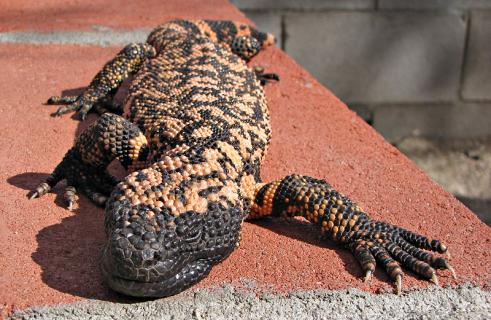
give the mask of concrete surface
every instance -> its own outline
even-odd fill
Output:
[[[468,55],[465,61],[462,94],[465,99],[474,100],[491,100],[491,59],[489,59],[489,53],[491,50],[491,11],[483,11],[481,12],[473,12],[470,27],[468,50]]]
[[[418,138],[406,138],[396,145],[398,148],[411,159],[433,179],[447,190],[453,194],[474,212],[479,216],[481,220],[491,226],[491,139],[442,140]]]
[[[375,108],[369,108],[373,113],[372,119],[374,128],[379,132],[388,140],[394,142],[398,142],[405,138],[412,137],[423,137],[431,139],[447,139],[478,138],[490,136],[491,128],[491,103],[470,103],[447,104],[447,103],[438,104],[396,105],[391,104],[379,106]]]
[[[231,2],[241,9],[264,10],[270,9],[277,10],[285,9],[290,10],[290,9],[305,10],[311,9],[318,10],[323,10],[330,9],[328,10],[345,9],[370,9],[375,8],[375,0],[302,0],[304,1],[291,0],[231,0]]]
[[[227,0],[206,0],[206,4],[200,0],[166,0],[164,4],[159,0],[130,1],[124,0],[93,0],[89,1],[69,0],[44,0],[40,1],[28,0],[8,0],[0,2],[0,32],[15,31],[40,31],[69,30],[84,31],[91,30],[95,26],[123,29],[131,29],[145,27],[153,27],[163,22],[177,18],[198,19],[202,18],[213,19],[226,19],[231,17],[230,13],[234,11],[236,15],[244,16],[236,9],[232,9]]]
[[[268,12],[250,12],[247,16],[263,31],[271,33],[275,36],[277,41],[276,46],[279,48],[283,48],[283,39],[284,37],[282,29],[282,16]]]
[[[457,14],[424,13],[368,12],[322,12],[306,14],[289,13],[285,17],[287,39],[284,45],[286,51],[340,98],[348,103],[431,102],[453,101],[458,97],[460,76],[460,65],[462,61],[465,35],[465,21]]]
[[[129,304],[124,304],[97,302],[87,302],[51,307],[39,307],[14,313],[12,319],[28,320],[33,319],[96,319],[100,320],[111,319],[171,319],[175,320],[206,319],[220,320],[225,319],[321,319],[379,319],[384,320],[433,319],[489,319],[491,315],[491,293],[468,285],[456,288],[442,288],[433,286],[427,289],[411,291],[401,296],[386,293],[376,295],[353,289],[334,291],[321,290],[309,291],[294,291],[287,295],[265,294],[261,296],[229,286],[216,289],[203,289],[190,293],[166,299]]]
[[[2,153],[0,157],[0,269],[0,315],[38,305],[68,303],[87,299],[104,301],[133,302],[110,291],[102,282],[98,263],[101,248],[105,240],[103,228],[103,211],[82,197],[80,205],[74,212],[67,211],[57,193],[61,188],[35,201],[27,201],[25,194],[47,176],[72,144],[74,139],[96,116],[91,116],[88,122],[81,123],[68,116],[57,118],[49,117],[56,107],[42,105],[48,96],[62,92],[71,95],[87,84],[104,63],[119,51],[120,47],[102,48],[98,46],[11,44],[2,43],[0,47],[0,115]],[[262,174],[266,181],[296,172],[326,179],[338,189],[358,202],[370,215],[441,240],[448,244],[453,256],[452,263],[459,275],[458,281],[453,280],[447,271],[439,273],[442,286],[471,282],[481,287],[489,284],[491,230],[458,201],[436,184],[282,51],[271,47],[252,62],[280,75],[281,82],[266,86],[266,95],[270,106],[273,136]],[[282,294],[296,290],[359,288],[368,292],[385,292],[394,290],[384,273],[379,269],[369,285],[360,280],[361,271],[351,254],[328,241],[320,241],[316,228],[297,220],[265,220],[257,223],[244,223],[241,246],[226,260],[214,268],[209,276],[197,286],[201,288],[240,283],[244,278],[255,279],[254,292],[270,291]],[[122,5],[121,0],[84,2],[68,0],[62,5],[52,0],[2,2],[0,9],[0,28],[3,32],[51,30],[62,31],[92,31],[95,24],[113,29],[148,28],[170,17],[193,18],[226,18],[248,21],[241,13],[225,1],[167,2],[146,1],[144,5]],[[404,279],[404,288],[424,288],[429,284],[408,273]],[[131,314],[132,306],[124,304],[120,308]],[[351,293],[339,299],[352,299]]]
[[[407,137],[416,131],[429,138],[444,136],[449,139],[484,137],[491,136],[488,112],[491,96],[491,63],[489,57],[491,38],[491,0],[403,0],[327,1],[323,0],[295,1],[286,0],[262,1],[233,0],[259,27],[269,27],[272,21],[281,19],[282,47],[346,102],[364,118],[377,118],[377,123],[383,127],[382,134],[391,141],[394,137],[388,133],[397,132],[398,136]],[[440,132],[438,126],[426,125],[435,113],[440,118],[456,120],[461,118],[464,125],[457,121],[443,123],[444,130]],[[400,114],[404,114],[404,119],[396,118]],[[421,118],[426,127],[421,128]]]

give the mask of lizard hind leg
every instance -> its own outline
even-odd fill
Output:
[[[64,197],[70,209],[78,200],[77,191],[84,193],[92,201],[98,205],[104,205],[109,195],[117,183],[116,179],[109,174],[106,169],[112,160],[118,159],[124,167],[131,170],[146,165],[146,158],[150,155],[146,139],[137,126],[120,116],[114,114],[106,113],[80,135],[77,139],[74,146],[68,152],[49,177],[29,194],[30,199],[43,196],[60,181],[66,179],[68,187],[65,192]]]
[[[455,272],[447,260],[424,250],[445,253],[448,248],[438,240],[431,240],[424,236],[385,222],[373,220],[358,206],[348,198],[335,190],[325,181],[301,175],[291,175],[282,179],[269,183],[257,185],[254,201],[249,218],[254,218],[264,216],[303,216],[309,221],[320,226],[320,232],[327,237],[351,249],[355,257],[359,262],[365,274],[365,280],[369,279],[376,267],[376,262],[383,267],[396,286],[396,292],[400,293],[402,289],[403,268],[407,269],[420,276],[438,285],[436,269],[448,269],[455,278]]]

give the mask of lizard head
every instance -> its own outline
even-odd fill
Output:
[[[160,203],[145,201],[132,201],[132,196],[125,196],[133,193],[138,194],[140,184],[146,186],[155,182],[149,169],[145,169],[131,175],[116,187],[108,201],[105,214],[105,224],[108,240],[103,252],[102,265],[103,276],[107,284],[114,290],[127,295],[142,297],[162,297],[175,294],[194,284],[207,275],[213,265],[227,256],[235,248],[238,241],[242,216],[242,206],[230,206],[223,202],[207,200],[203,207],[200,202],[193,207],[180,210],[181,206],[177,200]],[[166,178],[159,178],[159,184],[152,185],[149,189],[160,197],[165,185]],[[198,191],[202,200],[211,192],[221,192],[208,187]],[[181,184],[182,194],[193,198]],[[172,188],[172,197],[180,193],[174,188]],[[133,191],[127,192],[131,186]]]

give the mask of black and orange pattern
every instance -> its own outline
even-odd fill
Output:
[[[401,292],[402,278],[403,274],[400,264],[415,273],[433,282],[438,283],[435,269],[449,269],[455,277],[453,270],[446,259],[434,255],[419,248],[442,253],[447,252],[447,247],[438,240],[432,240],[412,232],[385,222],[372,220],[362,209],[348,198],[335,190],[325,181],[306,176],[290,175],[280,180],[265,184],[258,184],[254,201],[249,218],[256,218],[269,215],[289,217],[296,216],[303,216],[309,221],[320,226],[320,231],[322,235],[346,246],[350,249],[360,263],[365,274],[365,280],[369,279],[374,271],[377,261],[383,266],[390,278],[394,280],[397,286],[397,293]]]
[[[263,48],[274,43],[274,37],[243,24],[227,21],[189,21],[177,20],[157,27],[148,37],[147,43],[128,45],[98,73],[87,89],[78,97],[50,97],[49,104],[68,104],[57,109],[56,116],[76,109],[83,119],[89,110],[111,105],[112,97],[125,77],[135,74],[124,105],[125,117],[110,112],[104,114],[78,138],[75,144],[45,183],[32,192],[31,197],[41,197],[63,178],[69,182],[65,197],[70,208],[77,202],[77,190],[87,195],[97,204],[106,204],[105,223],[108,240],[104,250],[102,269],[107,283],[115,290],[129,295],[161,297],[178,293],[206,276],[213,265],[228,256],[239,243],[241,222],[248,217],[301,215],[320,226],[322,233],[351,248],[369,278],[378,260],[400,287],[402,271],[398,263],[423,276],[436,281],[434,268],[450,268],[446,259],[436,257],[417,248],[446,252],[445,245],[383,222],[373,221],[357,206],[323,181],[295,174],[267,184],[260,181],[260,168],[271,134],[267,105],[262,87],[266,82],[279,79],[276,74],[267,74],[260,68],[250,69],[246,63]],[[117,158],[129,172],[119,184],[106,171],[107,165]],[[120,107],[110,109],[119,113]]]

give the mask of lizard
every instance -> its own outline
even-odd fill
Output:
[[[160,25],[150,33],[146,42],[129,44],[104,66],[79,96],[54,96],[48,99],[48,104],[60,104],[55,117],[75,110],[83,121],[91,108],[100,113],[100,117],[80,135],[50,176],[29,193],[30,199],[43,196],[62,180],[67,181],[64,197],[70,210],[77,201],[79,191],[100,206],[105,206],[104,223],[107,239],[102,255],[101,270],[106,283],[115,291],[135,297],[164,297],[179,293],[206,277],[212,267],[227,257],[239,245],[242,222],[246,219],[301,216],[319,227],[321,235],[351,250],[362,269],[365,281],[369,280],[378,264],[384,268],[399,293],[402,289],[403,267],[437,284],[436,269],[447,269],[456,274],[447,259],[437,254],[448,253],[447,246],[441,242],[385,222],[374,220],[354,202],[336,190],[326,181],[298,174],[292,174],[275,181],[262,182],[259,171],[271,136],[268,108],[263,87],[267,82],[280,80],[278,75],[248,66],[248,62],[261,50],[275,43],[274,36],[246,24],[231,21],[175,20]],[[122,82],[129,76],[133,77],[124,103],[119,105],[112,100]],[[116,158],[128,172],[120,182],[108,173],[107,166]]]

